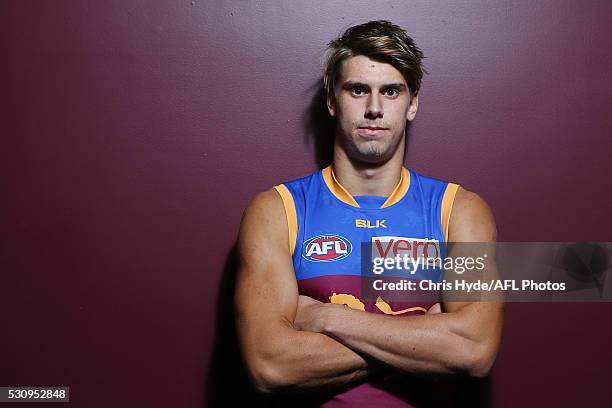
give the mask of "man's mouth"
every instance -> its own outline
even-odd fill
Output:
[[[377,136],[383,133],[388,129],[383,127],[371,126],[363,126],[358,128],[360,129],[360,130],[363,134],[371,136]]]

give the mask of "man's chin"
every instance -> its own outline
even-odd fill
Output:
[[[392,155],[387,151],[367,150],[369,151],[360,151],[355,155],[354,159],[364,163],[371,164],[384,164],[390,159]]]
[[[352,160],[358,162],[371,165],[382,164],[386,163],[393,155],[393,152],[388,143],[377,140],[371,140],[366,142],[356,143],[349,143],[346,149],[347,156]]]

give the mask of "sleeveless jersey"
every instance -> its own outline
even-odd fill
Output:
[[[402,168],[400,180],[390,197],[368,196],[352,196],[335,178],[332,165],[305,177],[275,186],[283,201],[289,229],[289,242],[299,293],[321,301],[342,304],[358,310],[401,317],[424,313],[436,302],[430,298],[410,298],[419,291],[393,290],[376,291],[381,286],[380,280],[397,283],[422,280],[441,281],[441,270],[420,268],[404,269],[385,269],[380,276],[373,272],[372,259],[401,257],[405,255],[412,259],[423,257],[445,257],[450,215],[458,185],[422,175],[412,170]],[[418,398],[410,387],[394,385],[392,381],[383,380],[356,384],[323,402],[324,407],[365,406],[410,407]]]

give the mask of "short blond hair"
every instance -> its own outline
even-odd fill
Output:
[[[424,67],[422,61],[424,57],[422,52],[416,45],[413,39],[407,35],[404,29],[386,20],[377,20],[348,28],[340,37],[331,41],[328,45],[323,56],[324,87],[328,95],[333,95],[335,85],[340,73],[342,62],[348,58],[359,55],[365,56],[378,61],[388,63],[400,71],[407,82],[411,98],[417,95],[419,91],[423,74],[427,72]]]

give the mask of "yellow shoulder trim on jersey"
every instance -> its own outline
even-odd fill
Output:
[[[448,232],[450,219],[453,205],[456,194],[460,185],[449,182],[445,191],[442,202],[441,215],[441,223],[444,235],[444,238],[447,243],[448,240]]]
[[[359,204],[355,200],[351,194],[339,183],[335,176],[333,172],[332,166],[331,165],[322,170],[322,174],[325,182],[327,186],[334,196],[335,196],[340,200],[350,205],[355,207],[359,207]]]
[[[290,253],[293,257],[297,238],[298,225],[297,227],[297,217],[295,205],[293,198],[290,192],[286,186],[281,184],[274,187],[280,195],[282,199],[286,215],[288,227],[289,234],[288,234]]]
[[[410,184],[410,174],[408,170],[403,166],[400,177],[400,181],[394,190],[381,207],[381,208],[385,208],[394,204],[398,202],[405,196],[408,191]]]

